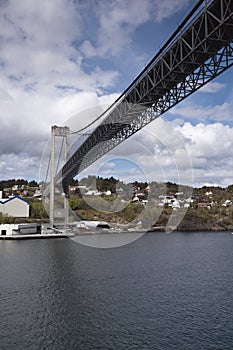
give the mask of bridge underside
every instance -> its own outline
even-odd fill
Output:
[[[99,158],[168,110],[233,65],[233,0],[212,0],[205,6],[203,1],[199,1],[193,10],[156,56],[151,61],[135,80],[108,111],[104,120],[95,129],[65,164],[60,175],[66,194],[68,190],[68,181],[82,171]]]

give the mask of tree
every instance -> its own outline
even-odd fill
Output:
[[[28,185],[30,187],[38,187],[38,183],[34,180],[33,180],[29,182]]]
[[[30,203],[30,216],[33,218],[47,218],[48,216],[46,211],[42,203],[43,202],[35,201]]]

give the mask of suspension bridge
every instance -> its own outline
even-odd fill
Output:
[[[69,181],[80,173],[95,161],[148,124],[222,73],[233,65],[233,0],[200,0],[158,52],[117,100],[91,123],[76,133],[85,135],[81,144],[69,154],[69,138],[70,130],[66,127],[52,127],[52,138],[50,168],[50,215],[51,225],[53,225],[54,209],[54,190],[56,183],[61,185],[67,198],[69,194]],[[65,164],[55,174],[54,167],[54,140],[56,136],[65,138],[67,147]]]

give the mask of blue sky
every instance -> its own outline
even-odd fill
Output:
[[[88,0],[55,0],[23,0],[1,0],[0,5],[0,24],[1,28],[0,43],[0,133],[0,179],[17,178],[39,179],[41,155],[49,137],[51,125],[63,125],[72,117],[78,129],[95,118],[95,113],[86,112],[91,108],[99,110],[115,100],[139,73],[168,38],[197,2],[196,0]],[[142,167],[149,180],[178,180],[172,169],[174,159],[182,179],[195,185],[216,184],[224,186],[233,183],[232,174],[233,163],[232,156],[233,145],[232,104],[233,91],[232,78],[233,71],[232,68],[164,115],[160,120],[155,121],[122,148],[112,153],[112,165],[115,157],[131,159],[138,167]],[[151,160],[157,157],[161,176],[157,174],[152,161],[146,161],[145,148],[149,152],[148,156]],[[168,137],[166,130],[173,128],[179,146]],[[187,158],[192,165],[192,180],[187,170]],[[133,153],[132,145],[136,142],[142,148]],[[133,175],[128,174],[125,179],[131,180]],[[110,168],[106,167],[106,176]],[[158,134],[158,129],[165,131]],[[186,154],[183,160],[184,148]],[[146,143],[147,138],[152,141]]]

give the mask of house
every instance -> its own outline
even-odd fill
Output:
[[[210,209],[211,207],[211,203],[208,202],[204,200],[199,200],[197,204],[198,208],[206,208]]]
[[[110,196],[112,194],[110,190],[108,190],[105,192],[104,193],[106,196]]]
[[[76,190],[83,190],[81,191],[87,190],[88,192],[89,188],[88,188],[84,185],[72,185],[68,187],[70,188],[69,189],[71,193],[74,193],[78,191]]]
[[[24,199],[20,197],[16,196],[13,196],[9,198],[0,198],[0,213],[1,211],[3,215],[6,215],[14,217],[29,217],[29,202]]]
[[[213,195],[212,191],[209,191],[208,193],[208,191],[204,194],[207,196],[212,196]]]
[[[33,197],[41,197],[42,195],[42,191],[40,189],[36,189],[33,195]]]
[[[102,192],[100,192],[97,190],[87,190],[89,191],[85,192],[85,196],[98,196],[102,195]]]
[[[225,201],[222,205],[224,207],[228,207],[232,205],[232,201],[228,199],[226,200]]]
[[[78,186],[76,185],[72,185],[74,186],[69,186],[69,191],[72,193],[76,192],[78,190]]]
[[[135,196],[134,197],[132,200],[132,202],[139,202],[139,197]]]

